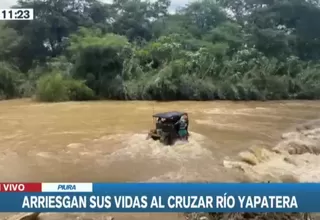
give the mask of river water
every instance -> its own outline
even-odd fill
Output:
[[[37,103],[30,100],[12,100],[0,102],[0,181],[34,181],[45,182],[54,181],[65,182],[69,181],[108,182],[157,182],[162,181],[171,182],[202,181],[218,182],[251,181],[285,181],[286,179],[298,181],[320,181],[319,160],[317,147],[319,146],[320,124],[316,119],[320,118],[320,101],[243,102],[216,101],[212,102],[182,102],[112,101],[56,103],[50,104]],[[191,137],[189,143],[178,143],[174,146],[168,147],[152,140],[146,140],[146,134],[154,125],[151,115],[154,113],[173,110],[189,112]],[[118,215],[116,219],[157,219],[157,215]],[[309,121],[308,126],[301,127],[297,132],[296,127]],[[67,216],[56,215],[55,219],[67,219]],[[170,215],[167,219],[176,219],[176,216]],[[164,219],[161,214],[159,219]]]

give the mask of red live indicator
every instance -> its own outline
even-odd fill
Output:
[[[42,189],[41,185],[43,184],[39,183],[0,183],[0,192],[41,192]]]

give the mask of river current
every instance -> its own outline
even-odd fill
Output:
[[[111,101],[54,103],[48,104],[34,102],[30,100],[12,100],[0,102],[0,182],[18,181],[49,182],[53,181],[64,182],[78,181],[97,182],[184,182],[192,181],[225,182],[251,181],[304,182],[320,182],[320,144],[320,101],[240,102],[217,101],[209,102],[183,102]],[[178,143],[174,146],[164,146],[152,140],[146,140],[148,130],[154,127],[154,122],[151,117],[153,113],[173,110],[189,112],[191,137],[189,143]],[[175,214],[117,214],[115,219],[179,219],[183,217]],[[105,219],[105,216],[97,214],[46,214],[41,218],[45,220],[72,219]]]

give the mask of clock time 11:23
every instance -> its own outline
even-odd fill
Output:
[[[33,9],[30,9],[13,8],[9,9],[0,9],[0,20],[33,20],[34,18],[34,13]]]

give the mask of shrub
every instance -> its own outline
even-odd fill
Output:
[[[69,100],[67,87],[61,74],[56,73],[51,75],[46,75],[40,78],[37,84],[36,92],[36,96],[38,100],[48,102],[56,102],[65,101]]]
[[[92,100],[95,99],[95,95],[93,90],[86,86],[83,81],[76,80],[72,79],[70,79],[65,82],[68,92],[68,94],[69,100],[78,101]]]
[[[21,74],[19,71],[9,64],[4,62],[0,62],[0,100],[13,98],[19,96],[19,94],[18,87],[20,82]]]
[[[68,79],[59,73],[53,73],[40,77],[37,83],[36,93],[36,97],[38,101],[52,102],[73,101],[77,101],[90,100],[94,98],[94,92],[84,84],[84,82],[72,79]]]

